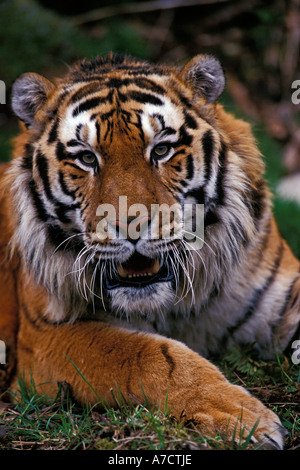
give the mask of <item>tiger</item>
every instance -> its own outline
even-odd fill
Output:
[[[81,404],[117,406],[114,398],[120,393],[126,403],[147,403],[160,408],[166,401],[174,419],[194,422],[202,434],[221,433],[228,440],[251,436],[251,441],[265,448],[283,449],[285,432],[278,415],[242,387],[229,382],[212,360],[230,348],[250,344],[253,350],[268,361],[280,351],[290,353],[293,342],[299,339],[300,301],[299,262],[279,233],[272,211],[272,198],[264,176],[264,163],[249,123],[227,112],[219,99],[226,85],[225,73],[218,59],[213,55],[199,54],[180,66],[155,64],[126,55],[111,53],[104,56],[77,61],[62,77],[50,80],[36,73],[23,73],[12,85],[11,97],[12,109],[20,123],[20,132],[13,142],[13,159],[1,167],[0,238],[1,277],[0,288],[0,338],[7,347],[7,363],[1,367],[1,384],[16,393],[20,375],[26,383],[33,380],[39,393],[55,397],[59,382],[68,382],[76,401]],[[162,216],[153,217],[151,210],[162,206],[177,209],[170,213],[167,234]],[[183,222],[185,207],[190,207],[188,230]],[[120,200],[127,203],[127,212],[120,204]],[[115,215],[109,218],[107,214],[112,207]]]

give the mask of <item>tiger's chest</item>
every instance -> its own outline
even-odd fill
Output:
[[[155,333],[180,341],[203,356],[208,357],[222,354],[231,347],[246,343],[260,343],[260,337],[263,336],[261,342],[264,343],[267,336],[265,327],[256,319],[244,318],[245,306],[238,297],[234,298],[230,295],[225,295],[216,299],[210,306],[206,305],[196,311],[192,308],[184,311],[179,311],[173,310],[163,316],[159,315],[151,318],[144,317],[139,317],[121,319],[110,313],[101,314],[101,320],[128,329],[135,329],[146,332]],[[244,325],[242,320],[246,320]]]

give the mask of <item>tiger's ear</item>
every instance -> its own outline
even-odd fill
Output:
[[[216,101],[223,91],[225,86],[225,76],[220,63],[215,57],[208,55],[197,55],[187,63],[181,71],[179,77],[189,86],[193,89],[196,96],[203,96],[210,103]]]
[[[25,73],[16,79],[12,86],[12,91],[11,95],[12,103],[12,108],[17,117],[23,121],[27,127],[31,127],[35,119],[36,114],[41,108],[46,101],[50,93],[55,89],[55,85],[47,79],[36,73]]]

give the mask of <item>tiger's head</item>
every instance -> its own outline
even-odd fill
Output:
[[[165,313],[172,309],[185,309],[192,304],[201,304],[241,254],[241,247],[255,238],[265,188],[261,176],[263,167],[248,126],[226,114],[221,105],[216,103],[224,88],[225,78],[219,62],[212,56],[198,55],[182,68],[174,68],[154,65],[129,57],[112,54],[106,57],[78,63],[62,78],[53,83],[35,73],[24,74],[14,82],[12,92],[12,108],[24,125],[10,173],[10,184],[14,202],[16,227],[12,242],[22,257],[26,268],[49,292],[48,314],[55,320],[74,318],[98,308],[129,315],[134,314],[145,316]],[[187,228],[183,222],[184,209],[188,205],[195,217],[195,206],[203,208],[201,220],[191,216],[193,223]],[[163,233],[166,225],[159,211],[160,207],[170,208],[167,237]],[[192,230],[204,221],[203,233]]]

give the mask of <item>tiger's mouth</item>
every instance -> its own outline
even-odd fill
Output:
[[[108,291],[118,287],[127,287],[142,288],[151,284],[162,282],[174,281],[174,273],[171,265],[164,263],[161,264],[157,258],[149,258],[138,253],[135,253],[124,263],[118,266],[117,271],[112,275],[108,275],[105,280],[105,286]]]

